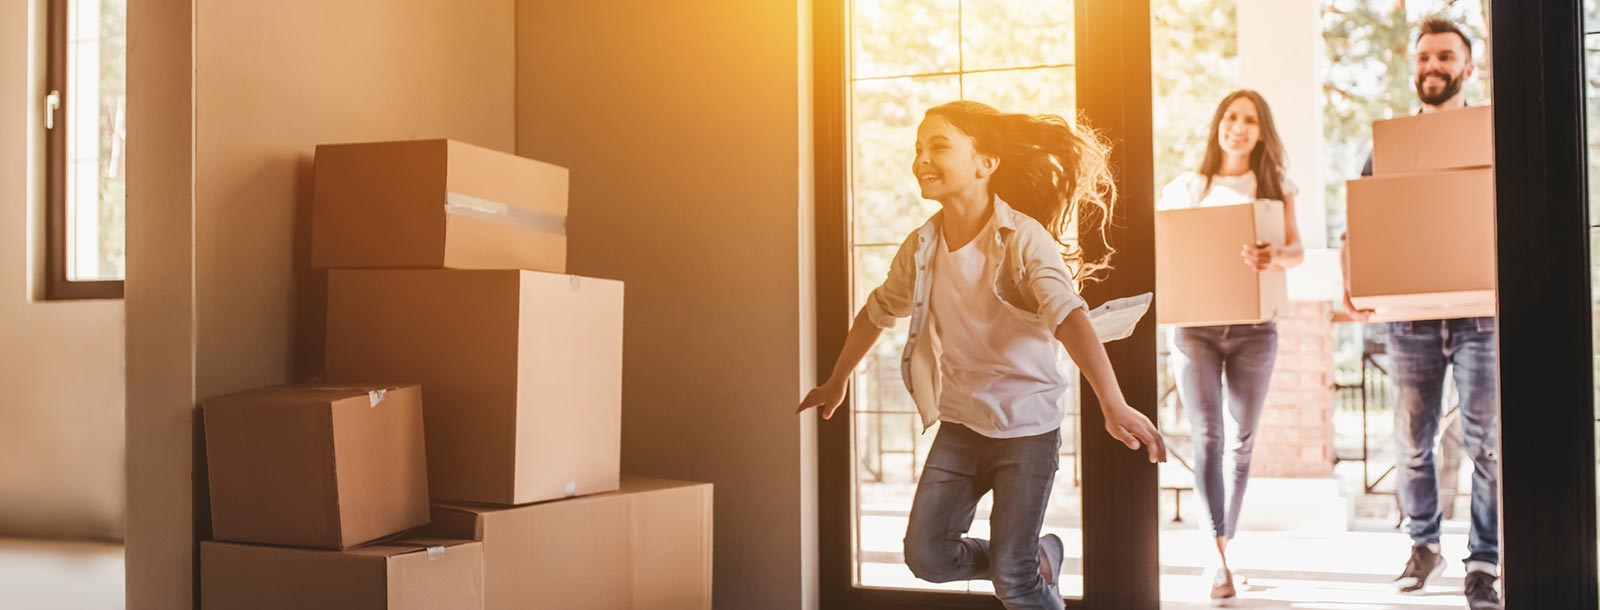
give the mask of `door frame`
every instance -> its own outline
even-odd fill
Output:
[[[1497,201],[1496,223],[1499,290],[1499,393],[1513,398],[1501,421],[1501,532],[1507,608],[1596,608],[1600,603],[1600,560],[1597,556],[1595,426],[1589,230],[1587,191],[1583,13],[1581,1],[1525,2],[1502,0],[1491,14],[1494,72]],[[1068,607],[1157,608],[1160,602],[1155,470],[1099,434],[1084,435],[1085,596]],[[1079,105],[1086,117],[1118,145],[1113,160],[1125,202],[1149,202],[1153,196],[1150,108],[1149,3],[1130,0],[1079,0],[1078,27],[1079,82],[1116,83],[1106,88],[1080,88]],[[849,289],[845,63],[848,57],[843,0],[818,0],[814,6],[815,56],[819,371],[829,370],[851,320]],[[854,589],[851,583],[850,417],[820,427],[822,602],[828,608],[999,608],[997,601],[981,596]],[[1153,289],[1153,206],[1123,205],[1117,234],[1119,270],[1108,281],[1084,290],[1091,301]],[[1143,323],[1131,339],[1107,346],[1131,403],[1153,410],[1155,366],[1153,324]],[[1084,395],[1084,430],[1098,430],[1100,421],[1092,394]]]
[[[1085,287],[1084,295],[1091,303],[1154,290],[1154,203],[1149,18],[1148,2],[1133,0],[1076,0],[1077,106],[1087,121],[1115,144],[1112,160],[1122,203],[1109,237],[1117,247],[1117,270],[1104,282]],[[1084,598],[1067,600],[1067,608],[1120,608],[1130,610],[1156,610],[1159,606],[1159,529],[1156,467],[1103,433],[1103,420],[1091,390],[1082,393],[1083,465]],[[818,363],[819,377],[828,375],[855,313],[850,309],[848,97],[848,3],[844,0],[815,0],[813,17],[815,137]],[[846,397],[841,417],[820,424],[818,438],[821,607],[858,610],[965,609],[999,610],[1003,606],[990,595],[856,588],[853,583],[853,516],[851,395]],[[1154,418],[1157,388],[1155,314],[1150,313],[1130,338],[1106,346],[1129,402]],[[1083,87],[1084,82],[1107,83],[1100,87]]]
[[[1600,602],[1597,586],[1595,425],[1589,230],[1595,219],[1589,218],[1587,198],[1583,13],[1581,0],[1498,1],[1491,12],[1495,113],[1499,319],[1498,336],[1501,407],[1501,545],[1506,606],[1514,609],[1555,608],[1594,609]]]

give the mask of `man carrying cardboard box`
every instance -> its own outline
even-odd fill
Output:
[[[1433,448],[1440,426],[1444,377],[1447,367],[1453,367],[1467,451],[1474,463],[1471,502],[1471,521],[1465,592],[1470,610],[1501,609],[1497,588],[1499,557],[1497,479],[1498,425],[1497,421],[1495,321],[1494,317],[1388,322],[1388,347],[1396,390],[1397,486],[1400,503],[1407,517],[1407,531],[1415,545],[1398,583],[1402,592],[1421,593],[1428,580],[1442,572],[1444,561],[1439,550],[1441,514]],[[1473,73],[1471,42],[1454,22],[1430,18],[1422,23],[1416,45],[1415,89],[1426,113],[1466,108],[1461,86]],[[1350,300],[1349,249],[1343,251],[1345,309],[1364,321],[1372,312],[1358,310]],[[1369,157],[1362,176],[1372,176],[1372,161]],[[1481,248],[1484,244],[1471,243],[1462,247]]]

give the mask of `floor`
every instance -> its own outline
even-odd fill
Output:
[[[1372,522],[1368,531],[1330,532],[1246,532],[1235,543],[1232,557],[1236,570],[1249,579],[1236,608],[1315,610],[1423,610],[1464,607],[1460,591],[1464,574],[1460,562],[1451,562],[1444,576],[1422,596],[1403,596],[1395,593],[1389,581],[1406,557],[1407,539]],[[0,539],[0,608],[36,610],[123,610],[123,549],[115,544]],[[1195,610],[1208,607],[1202,574],[1206,560],[1204,544],[1191,529],[1169,529],[1162,533],[1163,564],[1161,586],[1164,610]],[[885,561],[863,565],[875,582],[921,589],[930,586],[913,578],[903,564]],[[1443,545],[1447,558],[1465,555],[1465,536],[1457,527],[1446,533]],[[955,583],[939,587],[981,593],[991,591],[983,581],[969,585]],[[1064,594],[1081,594],[1081,580],[1067,575]],[[1081,533],[1075,529],[1058,530],[1071,544]],[[1081,574],[1081,558],[1071,558],[1066,568]],[[892,526],[872,531],[894,531]]]
[[[1310,532],[1246,532],[1235,541],[1230,558],[1235,570],[1249,580],[1234,608],[1317,610],[1422,610],[1465,607],[1462,590],[1465,567],[1458,561],[1449,562],[1445,573],[1421,595],[1400,595],[1390,583],[1409,555],[1409,540],[1392,531]],[[1207,601],[1208,587],[1203,575],[1207,561],[1205,541],[1189,530],[1170,530],[1162,532],[1162,601],[1165,610],[1194,610],[1211,607]],[[932,585],[917,580],[902,563],[885,562],[862,565],[864,579],[893,588],[963,590],[975,593],[992,593],[989,583],[980,581]],[[1071,596],[1082,594],[1081,557],[1069,557],[1064,565],[1063,594]],[[1442,546],[1445,557],[1465,557],[1466,535],[1457,531],[1445,534]],[[1080,531],[1050,529],[1061,535],[1071,549]],[[980,524],[975,524],[973,533],[980,535]]]
[[[1234,607],[1321,610],[1419,610],[1466,607],[1462,591],[1465,567],[1458,559],[1466,555],[1466,536],[1460,531],[1445,534],[1442,545],[1445,556],[1451,559],[1443,576],[1434,580],[1422,595],[1400,595],[1391,583],[1409,555],[1409,539],[1391,531],[1309,532],[1266,532],[1241,534],[1230,550],[1230,563],[1249,581]],[[1210,607],[1207,600],[1208,585],[1202,575],[1207,560],[1203,540],[1196,544],[1193,531],[1168,531],[1163,533],[1162,600],[1166,610],[1196,610]]]
[[[123,549],[120,544],[0,539],[0,609],[14,610],[122,610],[125,606],[124,566]]]

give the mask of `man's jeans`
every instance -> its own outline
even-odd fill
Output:
[[[943,422],[931,447],[915,494],[904,544],[907,565],[918,578],[935,583],[989,578],[1000,600],[1008,610],[1062,610],[1063,602],[1059,596],[1051,595],[1039,573],[1038,540],[1059,460],[1060,429],[1039,435],[1009,439],[987,438],[961,425]],[[991,490],[995,493],[990,518],[992,541],[966,537],[980,499]]]
[[[1439,543],[1442,516],[1433,447],[1439,434],[1446,367],[1451,367],[1459,399],[1460,419],[1465,440],[1465,451],[1474,464],[1471,494],[1471,519],[1468,560],[1499,564],[1497,506],[1498,401],[1496,394],[1496,349],[1494,317],[1388,323],[1390,372],[1396,388],[1395,425],[1399,503],[1407,516],[1407,530],[1415,545]]]
[[[1208,510],[1210,529],[1216,537],[1231,538],[1235,536],[1248,480],[1257,427],[1266,399],[1277,353],[1278,333],[1274,321],[1260,324],[1186,328],[1176,329],[1173,341],[1172,365],[1180,398],[1189,417],[1194,439],[1196,492]],[[1224,436],[1225,418],[1234,422],[1232,438]],[[1224,417],[1224,377],[1226,381],[1226,409],[1228,417]]]

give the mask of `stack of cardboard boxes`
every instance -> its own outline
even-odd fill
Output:
[[[1496,282],[1493,110],[1488,106],[1423,114],[1373,123],[1373,176],[1348,182],[1348,209],[1350,294],[1354,306],[1375,311],[1374,322],[1494,316]]]
[[[237,409],[283,420],[214,434],[212,416],[229,401],[208,401],[205,414],[214,498],[224,498],[216,455],[271,446],[280,454],[251,475],[256,480],[282,480],[333,495],[320,514],[309,514],[306,500],[261,502],[262,492],[244,502],[265,513],[238,517],[245,522],[290,521],[319,532],[331,544],[315,546],[302,537],[224,538],[225,504],[214,503],[217,540],[323,548],[328,551],[274,549],[269,560],[249,556],[266,548],[209,543],[202,564],[203,598],[225,600],[260,598],[251,585],[268,566],[281,572],[277,588],[301,591],[297,605],[357,607],[320,583],[329,570],[307,566],[389,558],[388,606],[379,585],[364,606],[432,608],[705,609],[711,606],[711,486],[620,476],[623,286],[616,281],[566,275],[566,169],[447,140],[319,146],[316,154],[312,247],[312,266],[329,269],[325,378],[345,390],[282,390]],[[332,437],[310,414],[287,419],[284,394],[324,396],[328,391],[344,398],[332,408]],[[399,399],[416,422],[377,426],[375,414]],[[419,562],[470,555],[479,567],[447,570]],[[369,413],[341,416],[338,405],[372,402]],[[399,584],[414,592],[397,601],[396,577],[444,585]],[[478,593],[477,605],[430,592]],[[317,469],[284,470],[312,457],[327,462]],[[420,386],[364,386],[371,380],[403,380]],[[368,504],[395,504],[379,521]],[[307,437],[295,449],[280,442],[283,435]],[[269,607],[244,600],[221,607]],[[404,471],[374,477],[367,469]],[[379,537],[385,544],[350,548]],[[426,539],[391,538],[399,531]],[[400,568],[393,556],[414,561]]]
[[[352,384],[348,386],[279,387],[255,390],[209,399],[203,405],[213,538],[200,544],[202,607],[227,609],[286,608],[481,608],[484,595],[482,544],[468,540],[395,535],[428,523],[428,483],[425,473],[421,390],[418,386]]]

